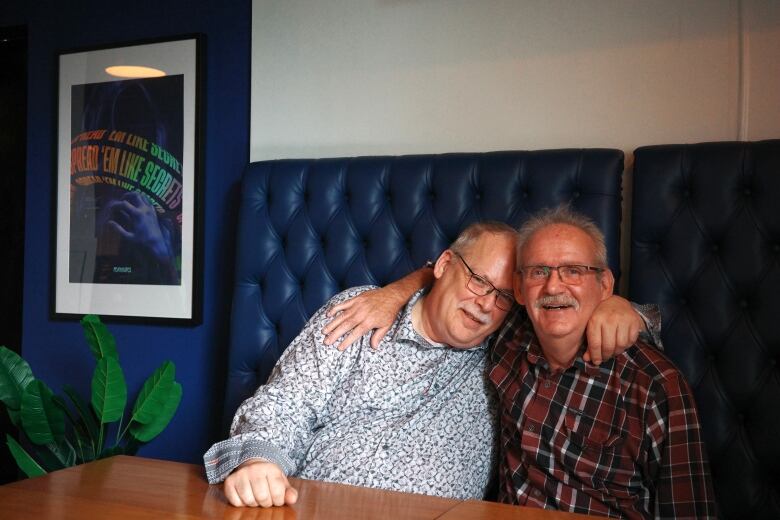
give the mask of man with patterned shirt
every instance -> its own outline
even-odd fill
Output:
[[[531,310],[543,331],[559,331],[570,318],[577,317],[571,349],[564,364],[558,357],[546,360],[525,307],[515,305],[490,345],[490,378],[499,389],[499,410],[501,422],[500,500],[511,503],[587,513],[633,517],[714,517],[714,500],[698,420],[689,388],[676,368],[662,355],[648,346],[648,342],[660,347],[660,315],[656,306],[636,306],[642,317],[631,320],[627,301],[612,294],[613,278],[606,266],[606,251],[603,236],[591,221],[563,207],[545,212],[521,229],[526,239],[533,231],[562,219],[564,230],[571,225],[575,240],[582,225],[586,230],[584,243],[557,242],[571,237],[555,235],[543,241],[540,252],[554,257],[556,246],[571,255],[566,260],[569,271],[555,257],[523,271],[532,284],[522,293],[523,275],[515,276],[515,296]],[[380,290],[365,292],[330,309],[335,318],[325,327],[328,345],[340,341],[340,349],[373,328],[372,346],[376,347],[386,330],[388,316],[392,316],[402,295],[428,282],[429,275],[421,269]],[[594,289],[585,312],[574,294],[580,294],[577,285]],[[646,436],[637,426],[637,415],[646,412]],[[560,281],[561,273],[568,282],[577,281],[572,292]],[[642,324],[647,325],[643,341],[637,341]],[[526,297],[532,293],[542,296],[536,301]]]
[[[540,213],[525,223],[519,231],[515,297],[525,308],[534,330],[523,328],[498,338],[492,351],[490,377],[499,392],[501,425],[500,500],[511,503],[583,513],[632,518],[715,518],[715,503],[698,416],[690,388],[677,368],[662,354],[641,341],[597,367],[584,361],[586,324],[599,303],[612,295],[614,280],[607,266],[603,235],[590,220],[564,207]]]
[[[203,457],[209,483],[224,482],[225,496],[235,506],[269,506],[295,503],[298,493],[288,484],[287,475],[366,486],[461,498],[483,498],[488,486],[496,459],[496,402],[486,375],[486,338],[496,330],[513,304],[512,279],[516,231],[501,223],[481,223],[470,226],[438,259],[433,270],[436,280],[429,291],[419,291],[391,326],[386,343],[380,351],[369,348],[367,337],[347,352],[323,347],[327,309],[368,289],[359,287],[337,295],[313,317],[280,358],[268,382],[240,406],[231,425],[231,438],[213,445]]]

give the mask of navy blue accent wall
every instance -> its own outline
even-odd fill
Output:
[[[235,213],[239,177],[248,161],[251,0],[220,1],[183,0],[115,2],[107,1],[4,0],[0,13],[0,26],[27,25],[29,38],[27,191],[22,353],[37,375],[58,392],[66,382],[73,384],[87,397],[93,362],[78,322],[49,320],[50,262],[55,240],[51,226],[53,169],[55,164],[56,62],[58,51],[127,41],[200,33],[206,36],[205,122],[203,177],[204,198],[203,323],[198,327],[186,327],[110,324],[118,346],[132,400],[146,377],[165,359],[171,359],[177,366],[177,379],[183,384],[183,401],[169,428],[141,451],[141,455],[196,463],[210,443],[223,434],[219,429],[223,401],[233,264]]]

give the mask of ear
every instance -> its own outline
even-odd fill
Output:
[[[454,257],[454,253],[450,249],[446,249],[439,257],[434,265],[433,271],[436,279],[442,278],[441,277],[450,265]]]
[[[522,292],[522,274],[516,271],[513,274],[513,290],[515,298],[518,304],[525,305],[525,299]]]
[[[614,283],[615,281],[614,276],[610,269],[606,269],[602,274],[601,278],[600,283],[602,294],[601,301],[605,300],[613,295],[614,289]]]

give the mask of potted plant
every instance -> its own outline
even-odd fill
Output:
[[[175,379],[175,365],[170,361],[163,362],[144,383],[129,414],[126,418],[127,389],[114,338],[97,315],[87,315],[81,321],[85,336],[96,362],[91,382],[91,398],[89,404],[68,384],[63,389],[68,401],[57,395],[42,381],[35,378],[28,363],[18,355],[5,347],[0,347],[0,400],[4,403],[13,424],[20,429],[21,443],[9,434],[6,438],[7,445],[19,468],[29,477],[39,476],[51,471],[118,454],[134,455],[140,446],[150,441],[165,428],[175,414],[182,396],[182,387]],[[33,455],[24,447],[32,448]]]

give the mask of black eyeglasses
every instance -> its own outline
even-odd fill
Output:
[[[509,311],[514,303],[514,296],[508,292],[497,288],[489,281],[483,277],[475,273],[470,267],[462,256],[458,252],[453,252],[463,263],[470,274],[467,284],[467,288],[473,293],[479,296],[485,296],[490,294],[495,291],[496,295],[496,306],[503,311]]]
[[[582,265],[573,264],[554,266],[538,265],[524,266],[520,270],[527,282],[536,285],[544,283],[548,280],[553,271],[557,271],[559,277],[562,282],[568,285],[578,285],[582,284],[586,275],[592,272],[601,273],[605,270],[604,268]]]

